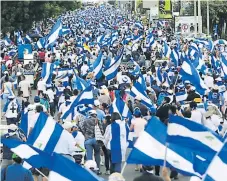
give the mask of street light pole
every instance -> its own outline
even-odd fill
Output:
[[[207,35],[209,35],[210,24],[209,23],[209,0],[207,0]]]
[[[197,34],[197,11],[196,0],[194,0],[194,12],[195,26],[195,37]]]
[[[199,17],[198,21],[198,25],[199,29],[198,28],[200,35],[202,32],[202,28],[201,15],[201,2],[202,1],[198,0],[198,19]]]

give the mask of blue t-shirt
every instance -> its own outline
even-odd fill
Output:
[[[105,118],[105,114],[104,111],[103,111],[99,109],[96,110],[97,114],[97,118],[100,119],[98,120],[102,122]]]
[[[32,178],[32,174],[30,170],[26,169],[20,164],[13,164],[9,166],[8,166],[6,171],[5,173],[5,169],[2,169],[1,172],[1,180],[12,181],[34,181],[33,176]],[[5,175],[5,180],[4,178]]]

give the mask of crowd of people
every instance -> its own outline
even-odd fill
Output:
[[[169,42],[161,32],[162,27],[158,28],[158,34],[153,28],[142,24],[135,15],[130,19],[119,9],[103,5],[61,15],[62,25],[66,26],[71,30],[68,34],[59,36],[53,44],[37,49],[36,42],[33,42],[33,53],[36,60],[28,64],[31,70],[37,67],[34,77],[34,81],[32,85],[24,74],[25,65],[21,61],[13,60],[9,54],[10,48],[5,46],[1,55],[1,70],[2,116],[9,128],[5,138],[19,139],[23,141],[27,140],[37,124],[37,120],[41,114],[45,114],[55,119],[67,132],[63,140],[55,146],[55,152],[60,154],[77,163],[93,171],[98,175],[102,175],[101,166],[105,165],[105,174],[109,175],[109,180],[125,180],[121,174],[122,165],[125,161],[127,149],[132,147],[146,126],[152,116],[157,116],[167,127],[170,114],[178,115],[205,126],[224,137],[227,136],[226,132],[227,128],[226,120],[227,108],[227,68],[227,44],[216,43],[211,40],[176,38]],[[41,172],[44,181],[50,170],[44,168],[32,169],[32,173],[21,166],[22,160],[3,144],[2,180],[15,180],[19,181],[32,180],[37,180]],[[178,172],[172,167],[170,176],[165,167],[160,174],[160,166],[150,165],[135,165],[135,171],[144,172],[141,176],[134,179],[135,181],[156,180],[165,180],[178,179]],[[188,80],[180,73],[185,56],[191,61],[206,89],[203,93],[192,80]],[[81,104],[73,108],[73,110],[68,116],[64,117],[65,112],[69,110],[74,102],[88,86],[91,86],[94,100],[94,104]],[[51,80],[47,80],[43,74],[47,64],[52,64]],[[23,131],[24,136],[18,135],[18,130],[25,121],[27,114],[28,129]],[[130,94],[135,83],[139,83],[143,89],[135,95]],[[103,69],[100,76],[95,70],[99,58]],[[108,69],[116,67],[116,74],[109,79]],[[144,95],[153,105],[149,107],[144,101]],[[125,107],[129,108],[127,114],[123,111]],[[121,65],[116,63],[119,57]],[[115,103],[119,100],[123,102],[119,104]],[[154,62],[160,60],[159,65]]]

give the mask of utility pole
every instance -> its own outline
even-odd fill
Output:
[[[209,20],[209,0],[207,0],[207,34],[209,37],[209,31],[210,27]]]
[[[199,30],[198,28],[200,35],[202,32],[202,28],[201,15],[201,2],[202,1],[198,0],[198,15],[199,21],[198,19],[198,24]]]
[[[198,0],[194,0],[194,12],[195,26],[195,36],[197,36],[197,10],[196,1]]]

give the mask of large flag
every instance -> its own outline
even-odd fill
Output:
[[[121,118],[126,118],[130,119],[132,118],[132,114],[127,105],[119,96],[115,96],[117,97],[115,98],[110,109],[110,112],[117,112],[123,117]]]
[[[153,110],[155,109],[153,104],[151,100],[147,95],[146,91],[144,90],[142,85],[138,82],[135,82],[131,89],[130,94],[131,96],[135,98],[136,96],[137,98],[137,96],[141,98],[141,103],[148,107],[149,109]]]
[[[185,55],[184,57],[184,61],[181,67],[181,68],[180,72],[179,72],[182,77],[182,80],[186,81],[186,80],[190,81],[192,85],[196,88],[196,90],[199,94],[204,95],[206,90],[207,90],[207,87],[204,82],[201,78],[198,72],[192,64]]]
[[[85,88],[89,86],[89,84],[83,79],[79,77],[76,73],[74,69],[73,68],[74,75],[75,77],[73,83],[73,89],[82,90],[86,89]]]
[[[12,150],[11,151],[18,155],[21,158],[25,161],[32,166],[36,168],[44,167],[50,169],[51,171],[49,175],[49,181],[66,181],[73,180],[94,181],[100,181],[104,179],[98,177],[97,175],[75,163],[61,155],[56,153],[52,153],[50,154],[46,152],[40,150],[32,146],[14,139],[1,139],[2,143]]]
[[[102,53],[99,53],[98,57],[96,59],[93,64],[93,68],[94,76],[95,76],[97,80],[101,78],[102,75],[102,71],[103,63]]]
[[[148,123],[145,129],[141,134],[137,140],[127,160],[127,164],[133,164],[154,165],[158,165],[163,166],[165,158],[165,152],[166,154],[166,166],[171,168],[175,168],[176,170],[184,175],[195,175],[200,177],[201,175],[194,170],[193,168],[194,154],[189,150],[185,149],[173,144],[168,144],[166,149],[166,144],[167,128],[158,118],[154,116]]]
[[[64,136],[64,133],[65,131],[62,126],[55,121],[52,117],[48,117],[45,113],[41,112],[33,129],[27,140],[27,143],[34,146],[35,147],[46,152],[50,153],[54,152],[55,148],[62,136]]]
[[[61,36],[62,26],[61,20],[60,17],[52,28],[50,32],[46,37],[45,49],[46,47],[47,49],[47,47],[52,45],[57,39],[60,34]]]
[[[227,177],[227,144],[227,140],[226,140],[223,145],[222,147],[218,153],[213,159],[208,168],[203,181],[222,181],[226,179]]]
[[[220,62],[221,60],[221,66],[224,77],[227,78],[227,60],[223,54],[221,56]]]
[[[163,51],[164,57],[165,57],[169,58],[171,53],[171,50],[167,43],[164,41]]]
[[[210,130],[204,126],[193,121],[186,119],[182,117],[176,116],[171,115],[169,119],[167,134],[167,139],[166,141],[170,143],[177,144],[183,147],[187,147],[194,150],[198,150],[201,152],[210,152],[208,153],[214,156],[216,152],[220,150],[223,144],[223,139],[220,137],[214,132]]]
[[[154,43],[155,42],[153,34],[151,32],[147,35],[146,40],[146,46],[145,44],[146,48],[150,48]]]
[[[179,65],[180,55],[178,50],[176,49],[178,48],[173,48],[170,55],[170,58],[174,64],[175,67],[178,67]]]
[[[45,48],[46,38],[47,37],[41,37],[43,38],[39,38],[39,39],[36,43],[35,47],[37,48],[35,49],[40,49]]]
[[[115,77],[116,77],[118,71],[119,65],[120,67],[121,60],[123,56],[124,48],[122,47],[119,51],[117,56],[113,58],[115,59],[112,61],[111,62],[108,67],[105,67],[105,69],[103,73],[106,77],[106,80],[110,80],[114,78]]]
[[[88,86],[85,90],[80,93],[75,100],[71,103],[69,107],[63,114],[61,118],[64,119],[66,119],[70,113],[74,114],[75,107],[79,106],[77,105],[86,104],[94,104],[94,99],[93,95],[92,88],[91,86]]]
[[[47,84],[51,84],[52,80],[52,77],[54,69],[53,66],[54,68],[54,64],[47,62],[48,63],[43,63],[42,69],[41,76],[43,79],[43,81]]]

